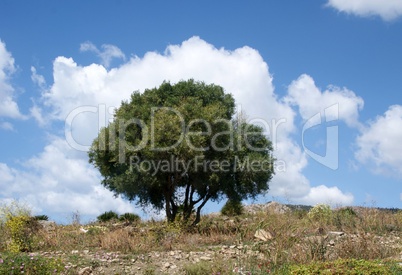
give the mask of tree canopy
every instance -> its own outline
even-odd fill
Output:
[[[107,127],[102,129],[89,150],[89,160],[100,172],[103,177],[102,184],[115,193],[144,206],[152,205],[156,209],[165,209],[167,221],[174,221],[180,212],[185,221],[199,222],[201,210],[209,200],[214,201],[225,197],[235,201],[253,198],[269,189],[268,183],[273,175],[272,145],[265,135],[261,127],[248,123],[240,117],[235,118],[235,100],[230,94],[226,94],[221,86],[188,80],[179,82],[174,85],[166,81],[157,88],[147,89],[142,93],[134,92],[129,101],[124,101],[116,111],[114,119]]]

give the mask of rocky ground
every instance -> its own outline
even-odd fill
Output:
[[[255,243],[251,244],[245,244],[214,246],[206,247],[202,249],[194,247],[194,251],[187,252],[179,250],[173,250],[165,252],[152,252],[138,255],[115,252],[81,250],[74,250],[68,253],[59,251],[51,252],[45,252],[35,253],[43,256],[61,258],[67,263],[67,269],[73,270],[73,274],[77,273],[81,275],[94,274],[185,274],[185,266],[195,263],[221,261],[227,262],[232,261],[234,264],[230,267],[235,274],[250,274],[240,264],[251,257],[263,260],[265,255],[257,250],[269,249],[270,243],[274,241],[270,233],[263,230],[257,230],[255,236]],[[343,232],[328,232],[325,234],[318,234],[314,236],[305,237],[307,241],[312,243],[325,245],[328,254],[333,253],[337,245],[346,239],[357,242],[363,236],[355,235],[348,235]],[[401,236],[391,235],[386,237],[378,237],[378,241],[381,245],[402,248]],[[398,256],[394,257],[402,265],[402,253]],[[338,255],[333,254],[334,258]]]
[[[93,250],[86,249],[67,251],[37,252],[33,254],[49,257],[61,258],[66,265],[66,269],[71,271],[67,274],[78,274],[82,275],[91,274],[185,274],[186,267],[198,264],[213,264],[217,262],[224,263],[220,266],[227,266],[228,271],[237,274],[250,274],[244,264],[252,258],[258,262],[263,262],[268,254],[271,256],[281,248],[277,241],[278,232],[269,232],[270,228],[251,230],[251,238],[244,242],[237,241],[228,245],[205,245],[192,247],[189,243],[184,251],[173,248],[160,248],[148,253],[128,253],[104,251],[99,249]],[[386,229],[387,234],[378,235],[362,231],[356,232],[350,227],[348,232],[332,231],[320,227],[293,237],[297,240],[294,245],[300,246],[300,251],[310,251],[322,255],[323,259],[330,260],[342,258],[342,251],[355,248],[358,254],[361,249],[373,249],[380,248],[378,253],[385,253],[389,249],[393,251],[400,251],[398,255],[391,254],[390,259],[399,261],[402,266],[402,238],[398,229],[390,227]],[[279,215],[295,210],[275,202],[245,206],[245,210],[251,223],[255,213],[274,213]],[[234,219],[222,216],[218,213],[209,215],[213,217],[218,216],[223,223],[228,225],[237,223]],[[50,235],[55,225],[49,222],[42,224]],[[137,232],[138,228],[134,226],[125,226],[122,230]],[[81,227],[79,234],[87,234],[87,230]],[[376,255],[377,251],[365,251],[369,255]],[[142,228],[143,234],[147,234],[147,228]],[[243,219],[242,222],[249,223]]]

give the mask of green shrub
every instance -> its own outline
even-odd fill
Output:
[[[108,211],[98,216],[97,219],[100,222],[107,222],[113,220],[117,220],[119,217],[117,213],[113,211]]]
[[[184,268],[185,274],[188,275],[200,275],[213,274],[212,272],[212,268],[210,263],[201,261],[203,262],[191,264],[186,265]]]
[[[311,220],[321,222],[323,223],[327,223],[331,220],[332,216],[332,211],[329,205],[323,204],[318,204],[312,208],[308,213],[307,215]]]
[[[12,252],[29,251],[31,250],[33,241],[33,236],[34,232],[37,228],[35,225],[37,224],[35,220],[31,217],[30,209],[26,206],[17,201],[10,202],[12,203],[2,205],[0,208],[0,220],[5,232],[4,231],[7,244],[7,250]]]
[[[357,213],[350,207],[344,207],[346,208],[341,208],[335,211],[334,214],[334,222],[337,227],[338,227],[341,231],[343,227],[355,227],[357,218],[358,218]]]
[[[0,255],[0,274],[42,274],[46,275],[55,274],[60,274],[66,271],[66,267],[60,259],[50,258],[45,258],[41,256],[36,256],[23,253],[4,253]]]
[[[40,221],[48,221],[49,219],[50,218],[46,215],[37,215],[33,217],[35,220]]]
[[[232,200],[228,200],[224,206],[222,207],[221,212],[223,215],[230,216],[237,216],[243,214],[243,206],[241,202],[242,201]]]
[[[119,216],[119,218],[120,221],[129,222],[127,223],[139,222],[141,220],[140,216],[136,215],[138,214],[130,213],[125,213]]]

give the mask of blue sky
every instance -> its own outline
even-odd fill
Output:
[[[120,198],[115,199],[110,192],[101,186],[99,173],[87,162],[86,152],[76,144],[87,146],[97,133],[100,110],[116,107],[134,91],[157,86],[164,80],[177,81],[190,78],[221,85],[234,96],[250,119],[261,119],[279,124],[274,140],[276,158],[285,164],[285,170],[278,171],[270,185],[270,192],[258,201],[278,200],[283,202],[313,204],[328,203],[334,206],[347,205],[363,205],[402,208],[402,145],[402,99],[400,95],[402,88],[402,3],[390,0],[352,0],[286,1],[201,1],[197,2],[161,1],[136,2],[126,1],[0,1],[0,174],[0,202],[18,199],[31,205],[37,214],[46,214],[57,220],[66,220],[76,210],[89,219],[111,209],[120,212],[141,212],[135,205]],[[82,112],[73,118],[71,112],[82,110],[83,106],[97,107],[98,113]],[[327,145],[327,126],[337,128],[337,136]],[[324,156],[328,147],[337,153],[318,160],[311,156],[311,152]],[[317,114],[324,122],[330,118],[335,120],[307,128]],[[217,211],[220,206],[209,204],[205,211]],[[75,146],[65,135],[70,129],[75,141]],[[325,115],[325,110],[332,106],[336,109]],[[328,168],[335,163],[338,169]]]

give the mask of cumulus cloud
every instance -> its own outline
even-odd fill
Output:
[[[356,143],[358,148],[355,154],[356,159],[362,164],[366,164],[372,167],[374,172],[379,173],[396,176],[402,176],[402,149],[399,142],[402,140],[402,105],[392,105],[383,115],[379,116],[373,121],[369,122],[368,126],[363,129],[361,134],[357,138]]]
[[[42,89],[45,89],[46,85],[46,83],[45,79],[42,75],[38,74],[36,68],[32,66],[31,69],[31,80]]]
[[[25,117],[20,113],[19,108],[14,98],[14,93],[15,91],[9,81],[11,76],[15,71],[14,59],[11,54],[11,53],[7,51],[5,43],[0,40],[0,117],[5,117],[21,119]]]
[[[372,15],[380,16],[384,20],[389,21],[394,19],[402,15],[402,2],[399,0],[328,0],[327,6],[328,5],[342,12],[353,14],[360,16],[374,16]]]
[[[327,117],[329,115],[329,119],[334,118],[338,118],[346,123],[350,127],[359,127],[359,119],[358,121],[359,112],[363,107],[364,103],[363,99],[355,95],[355,93],[345,88],[341,88],[334,86],[330,86],[326,91],[322,91],[316,86],[312,77],[307,74],[302,75],[296,80],[292,82],[288,89],[288,95],[285,100],[291,104],[298,106],[300,114],[304,120],[308,120],[318,113],[324,114],[324,110],[336,104],[339,108],[339,112],[335,114],[331,113],[326,113]]]
[[[329,195],[321,197],[341,201],[351,198],[348,194],[344,194],[338,189],[329,188],[313,189],[302,171],[307,165],[307,158],[301,148],[290,136],[297,130],[294,121],[297,114],[289,103],[281,99],[275,94],[268,66],[257,51],[247,46],[233,50],[219,49],[197,37],[193,37],[178,45],[169,45],[163,53],[149,52],[142,57],[134,56],[120,66],[109,70],[102,65],[96,64],[81,66],[71,58],[60,56],[55,59],[53,65],[53,83],[42,92],[41,105],[31,109],[31,114],[39,120],[46,115],[50,120],[65,122],[66,136],[53,139],[38,156],[32,158],[25,163],[26,172],[3,167],[9,178],[4,184],[3,197],[16,195],[23,190],[28,190],[24,195],[32,205],[37,205],[39,209],[70,212],[77,210],[87,213],[98,213],[107,207],[112,208],[128,209],[133,206],[120,199],[114,200],[111,193],[101,186],[99,173],[88,163],[86,151],[101,127],[106,125],[113,116],[113,110],[120,105],[121,101],[129,99],[132,92],[136,90],[141,92],[145,89],[159,86],[166,79],[173,83],[191,78],[209,83],[220,85],[235,97],[239,110],[244,111],[251,122],[263,124],[274,145],[276,157],[280,166],[270,186],[270,196],[285,196],[292,201],[302,200],[307,203],[315,203],[318,198],[315,194],[322,189]],[[81,46],[83,51],[96,51],[96,47],[89,42]],[[310,108],[299,101],[295,93],[292,98],[295,105],[300,104],[303,110]],[[26,188],[12,188],[12,182],[23,184]],[[42,78],[33,77],[39,83],[43,83]],[[356,123],[352,118],[349,123]],[[50,111],[44,115],[43,110]]]
[[[308,193],[309,183],[301,172],[307,163],[305,156],[296,143],[287,136],[295,129],[294,122],[295,113],[291,107],[277,99],[267,65],[257,51],[249,47],[244,47],[231,51],[222,48],[218,49],[196,36],[178,45],[169,45],[164,53],[149,52],[143,58],[133,57],[126,64],[108,71],[101,65],[93,64],[83,67],[76,64],[72,58],[58,57],[54,63],[54,84],[44,96],[46,104],[53,107],[53,119],[66,120],[69,138],[75,148],[83,149],[90,144],[101,126],[106,125],[111,116],[113,107],[119,107],[121,100],[128,99],[132,91],[159,86],[165,79],[174,82],[190,78],[220,85],[228,92],[232,93],[239,104],[238,108],[245,112],[252,122],[257,122],[263,121],[275,147],[275,154],[278,159],[285,161],[286,172],[278,173],[271,185],[271,194],[282,195],[286,193],[299,196]]]
[[[13,131],[14,129],[14,127],[11,123],[7,122],[0,122],[0,129],[6,130],[9,131]]]
[[[123,52],[117,47],[113,45],[105,44],[101,45],[102,50],[99,50],[95,45],[90,42],[85,42],[80,45],[80,50],[81,52],[85,52],[87,51],[92,52],[98,55],[101,59],[102,63],[105,67],[109,67],[111,62],[114,58],[125,59],[125,56]]]
[[[307,195],[297,199],[296,201],[297,203],[314,205],[320,203],[324,203],[329,205],[333,207],[345,206],[353,204],[354,196],[350,193],[345,193],[341,191],[338,187],[328,187],[324,185],[320,185],[316,187],[312,187]]]
[[[120,198],[115,198],[112,193],[104,188],[99,184],[100,180],[100,176],[90,165],[82,155],[82,153],[72,149],[63,138],[54,138],[44,149],[42,153],[28,160],[23,164],[27,170],[23,171],[11,168],[4,163],[0,163],[0,194],[3,200],[17,198],[32,205],[36,213],[44,212],[52,217],[71,214],[73,212],[78,210],[82,215],[98,215],[101,213],[112,209],[121,213],[135,211],[134,206],[127,201]]]

